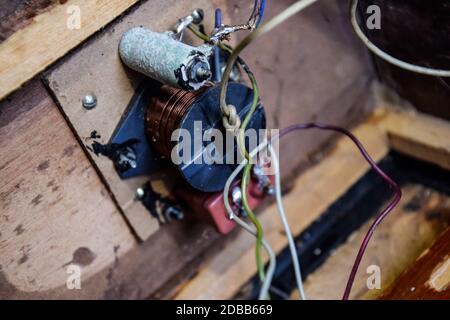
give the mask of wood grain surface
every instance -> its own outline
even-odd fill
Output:
[[[418,259],[406,272],[402,274],[380,299],[393,300],[450,300],[450,254],[449,250],[450,242],[450,229],[447,229],[435,242],[428,250],[424,251]]]
[[[450,223],[450,196],[425,187],[419,184],[409,184],[402,188],[403,196],[399,205],[377,229],[370,243],[363,259],[352,290],[351,299],[374,299],[382,295],[397,278],[414,263],[421,254],[432,245],[435,240]],[[308,277],[305,283],[305,290],[309,299],[320,300],[341,299],[356,253],[369,227],[373,220],[371,220],[349,237],[346,243],[336,249],[323,265]],[[370,266],[380,267],[381,287],[369,290],[367,286],[367,279],[373,274],[368,272]],[[292,298],[298,299],[297,291],[294,291]]]
[[[63,56],[76,46],[110,22],[138,1],[136,0],[101,0],[95,1],[81,0],[62,1],[49,10],[27,20],[26,26],[16,31],[0,44],[0,99],[4,98],[40,72]],[[81,25],[78,29],[68,28],[67,23],[73,13],[74,6],[80,11]]]

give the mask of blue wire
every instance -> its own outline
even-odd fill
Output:
[[[265,10],[266,0],[262,0],[261,7],[259,14],[258,21],[257,19],[256,27],[259,27],[260,23],[262,22]],[[255,7],[257,4],[258,0],[255,0]]]
[[[216,82],[220,82],[222,77],[221,67],[220,60],[220,50],[218,46],[214,46],[214,60],[215,80]],[[222,23],[222,14],[221,9],[217,8],[215,12],[215,28],[217,28],[221,27]]]

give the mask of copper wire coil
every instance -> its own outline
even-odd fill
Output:
[[[146,115],[146,132],[149,139],[154,148],[164,156],[169,157],[174,143],[171,139],[171,136],[174,130],[178,129],[183,118],[195,101],[205,90],[190,92],[164,85],[161,88],[157,97],[153,97]]]

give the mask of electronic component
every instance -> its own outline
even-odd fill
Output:
[[[126,150],[126,154],[133,152],[133,165],[125,167],[115,160],[125,156],[113,157],[99,151],[97,144],[91,147],[96,153],[109,156],[115,163],[119,175],[124,179],[153,173],[168,165],[173,165],[172,152],[179,141],[183,138],[180,132],[177,136],[177,131],[184,128],[193,138],[200,127],[201,135],[217,129],[225,138],[228,134],[222,124],[222,117],[218,101],[220,90],[218,86],[209,86],[195,92],[190,92],[168,86],[163,86],[153,81],[149,81],[142,84],[131,101],[127,111],[107,146],[102,146],[101,150]],[[227,164],[227,158],[238,159],[237,144],[231,149],[221,151],[222,161],[215,156],[217,161],[212,163],[192,161],[176,165],[181,177],[192,187],[203,192],[217,192],[222,190],[229,175],[235,169],[236,161]],[[228,89],[229,100],[234,104],[240,117],[244,117],[249,111],[253,97],[252,90],[239,83],[231,83]],[[249,124],[248,129],[260,130],[266,128],[265,113],[263,107],[259,105]],[[215,141],[202,141],[201,152],[205,153],[218,145]],[[196,153],[195,141],[192,141],[190,152],[193,160],[205,155]]]
[[[198,191],[187,185],[183,184],[175,188],[174,193],[179,200],[197,217],[202,220],[215,226],[218,231],[222,234],[227,234],[233,230],[236,225],[234,221],[229,219],[226,209],[224,205],[223,192],[212,193],[206,193]],[[267,176],[261,177],[258,172],[254,173],[249,186],[248,199],[249,204],[252,209],[257,208],[266,197],[268,195],[272,195],[273,191],[272,187],[273,181]],[[231,200],[234,211],[238,213],[242,216],[246,214],[242,206],[242,192],[238,182],[234,184],[231,194]]]
[[[201,140],[200,135],[205,136],[214,129],[220,131],[223,138],[230,134],[222,126],[222,114],[218,104],[220,91],[217,86],[207,87],[198,92],[189,92],[163,85],[157,95],[153,97],[152,101],[147,111],[146,120],[146,132],[153,148],[168,159],[173,156],[172,151],[177,143],[183,139],[183,134],[176,131],[183,128],[188,135],[195,138],[190,145],[190,150],[182,150],[191,154],[191,160],[177,165],[179,171],[186,182],[196,189],[205,192],[217,192],[222,190],[228,177],[233,170],[237,161],[237,146],[230,150],[226,149],[224,138],[222,146],[216,141]],[[251,90],[242,84],[231,83],[227,91],[228,100],[235,105],[239,116],[243,117],[249,112],[253,95]],[[247,128],[256,130],[265,129],[266,125],[264,109],[259,105]],[[210,151],[214,146],[216,162],[209,164],[205,161],[206,153]],[[199,137],[203,145],[195,146]],[[230,164],[228,159],[235,159]],[[197,161],[201,156],[203,160]]]
[[[119,48],[119,52],[122,60],[128,67],[162,83],[168,85],[186,90],[199,90],[212,75],[209,59],[212,54],[213,47],[207,45],[203,45],[198,47],[194,47],[176,40],[171,32],[162,33],[154,32],[148,29],[141,27],[136,27],[126,32],[122,37]]]
[[[174,198],[164,198],[152,191],[149,183],[138,189],[138,199],[162,223],[173,219],[166,219],[165,209],[171,208],[181,212],[175,202],[184,202],[185,208],[215,225],[222,234],[232,230],[234,223],[228,218],[221,193],[229,176],[239,162],[241,155],[236,142],[236,132],[227,130],[223,126],[223,111],[220,107],[219,98],[221,91],[220,87],[209,80],[214,72],[218,81],[217,75],[225,64],[229,53],[207,44],[196,47],[181,42],[184,31],[191,24],[199,24],[203,18],[203,12],[198,8],[192,14],[180,19],[174,30],[160,33],[139,27],[127,31],[122,37],[119,47],[120,56],[125,65],[149,77],[138,88],[108,145],[93,145],[92,149],[98,154],[108,156],[114,163],[118,173],[122,179],[151,174],[166,166],[175,166],[179,171],[177,187],[173,194]],[[228,87],[226,93],[227,101],[235,107],[236,116],[243,119],[251,110],[254,98],[252,89],[238,82],[239,77],[235,77]],[[270,182],[255,173],[252,183],[252,194],[248,196],[251,207],[255,208],[270,191]],[[256,109],[252,110],[252,116],[246,128],[259,134],[261,129],[266,129],[265,109],[258,103]],[[188,134],[192,143],[181,152],[192,155],[188,161],[175,162],[173,153],[178,151],[177,146],[186,139],[183,132]],[[234,202],[237,212],[245,213],[241,203]],[[213,155],[214,161],[206,161],[205,157]],[[257,143],[267,137],[257,135]],[[235,143],[230,147],[227,143],[229,137]],[[214,133],[220,133],[222,140],[218,141]],[[236,65],[234,72],[239,75],[239,69]],[[246,149],[250,149],[249,142],[245,142]]]

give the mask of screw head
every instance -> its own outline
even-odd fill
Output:
[[[84,96],[82,100],[82,104],[85,109],[92,109],[96,107],[97,103],[97,97],[93,94],[88,94]]]
[[[231,195],[233,204],[240,205],[242,201],[242,192],[240,187],[239,186],[235,186],[232,190]]]
[[[196,77],[199,82],[208,80],[211,76],[211,71],[203,67],[199,67],[196,71]]]
[[[194,10],[191,15],[193,19],[193,23],[195,24],[199,24],[203,21],[204,17],[204,11],[201,9],[198,8]]]

